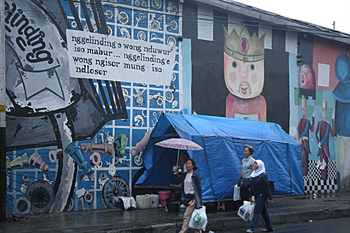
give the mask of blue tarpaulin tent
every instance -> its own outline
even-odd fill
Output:
[[[300,144],[286,133],[278,124],[230,118],[198,115],[162,114],[153,130],[148,143],[143,153],[144,163],[146,170],[136,183],[139,186],[170,186],[173,180],[172,167],[176,165],[177,155],[177,150],[164,148],[154,145],[158,142],[173,137],[181,137],[195,142],[204,148],[203,150],[193,151],[188,151],[191,158],[195,159],[198,167],[197,171],[202,178],[203,201],[213,201],[218,200],[231,199],[233,195],[233,189],[239,178],[242,160],[244,158],[244,145],[248,144],[253,146],[255,150],[253,157],[264,161],[269,180],[275,182],[275,195],[287,195],[304,194]]]

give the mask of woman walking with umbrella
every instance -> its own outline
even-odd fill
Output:
[[[181,187],[182,191],[181,196],[181,201],[186,207],[183,219],[183,224],[180,233],[185,233],[189,226],[189,222],[191,218],[192,213],[196,207],[196,209],[202,208],[202,193],[201,178],[199,174],[194,170],[198,170],[194,159],[188,159],[185,164],[187,172],[183,175],[179,177],[177,176],[175,178],[175,183],[181,183]],[[176,166],[174,174],[178,175],[179,166]],[[196,230],[193,232],[203,232],[200,230]]]
[[[201,178],[199,174],[194,170],[198,170],[194,159],[188,159],[185,164],[187,172],[182,175],[183,176],[178,177],[179,169],[178,165],[179,161],[179,150],[202,150],[203,148],[195,142],[182,138],[172,138],[156,143],[156,145],[166,148],[178,149],[177,158],[177,163],[175,169],[174,175],[175,175],[174,183],[181,184],[181,190],[182,188],[181,197],[181,203],[187,206],[184,214],[183,225],[180,233],[185,233],[189,227],[189,222],[191,218],[192,213],[196,207],[196,209],[202,208],[202,193]],[[203,232],[200,230],[195,230],[195,232]]]

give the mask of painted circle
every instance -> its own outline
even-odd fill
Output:
[[[140,154],[134,157],[133,161],[136,166],[141,166],[143,162],[143,157],[140,155],[142,155],[140,152]]]
[[[112,177],[106,181],[103,187],[102,192],[103,201],[107,208],[119,208],[122,204],[120,200],[119,201],[119,196],[129,197],[130,195],[130,190],[128,184],[124,178],[120,177]]]
[[[31,184],[28,188],[26,192],[26,197],[30,200],[33,214],[39,213],[43,213],[48,212],[51,208],[54,202],[55,196],[52,186],[46,181],[42,180],[34,182],[32,185]]]
[[[84,195],[84,199],[87,203],[91,203],[93,200],[93,194],[92,193],[88,191],[88,193],[87,191]]]
[[[14,204],[14,212],[17,214],[27,215],[28,214],[31,212],[31,204],[27,197],[21,197],[17,199],[16,200]]]
[[[102,180],[106,180],[107,178],[107,174],[103,172],[99,175],[99,178]]]
[[[57,151],[53,150],[49,151],[49,159],[51,163],[56,163],[57,159]]]
[[[345,84],[349,82],[350,78],[350,58],[345,54],[340,54],[337,58],[335,64],[335,73],[339,81],[340,82]]]
[[[89,161],[91,165],[96,165],[100,164],[101,160],[101,155],[97,152],[95,152],[89,157]]]
[[[290,133],[289,133],[291,137],[295,137],[297,134],[297,128],[294,126],[293,125],[290,129]]]

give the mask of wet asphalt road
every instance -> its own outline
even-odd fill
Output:
[[[350,218],[339,218],[335,219],[323,220],[316,221],[312,221],[296,224],[290,224],[275,226],[275,229],[274,233],[349,233],[350,231]],[[220,231],[220,233],[244,233],[246,229],[245,230],[225,231]],[[261,232],[262,228],[257,228],[255,232],[257,232],[255,233]]]

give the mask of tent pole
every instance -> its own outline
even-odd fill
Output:
[[[179,150],[178,148],[177,161],[177,165],[175,166],[178,166],[179,156]]]

